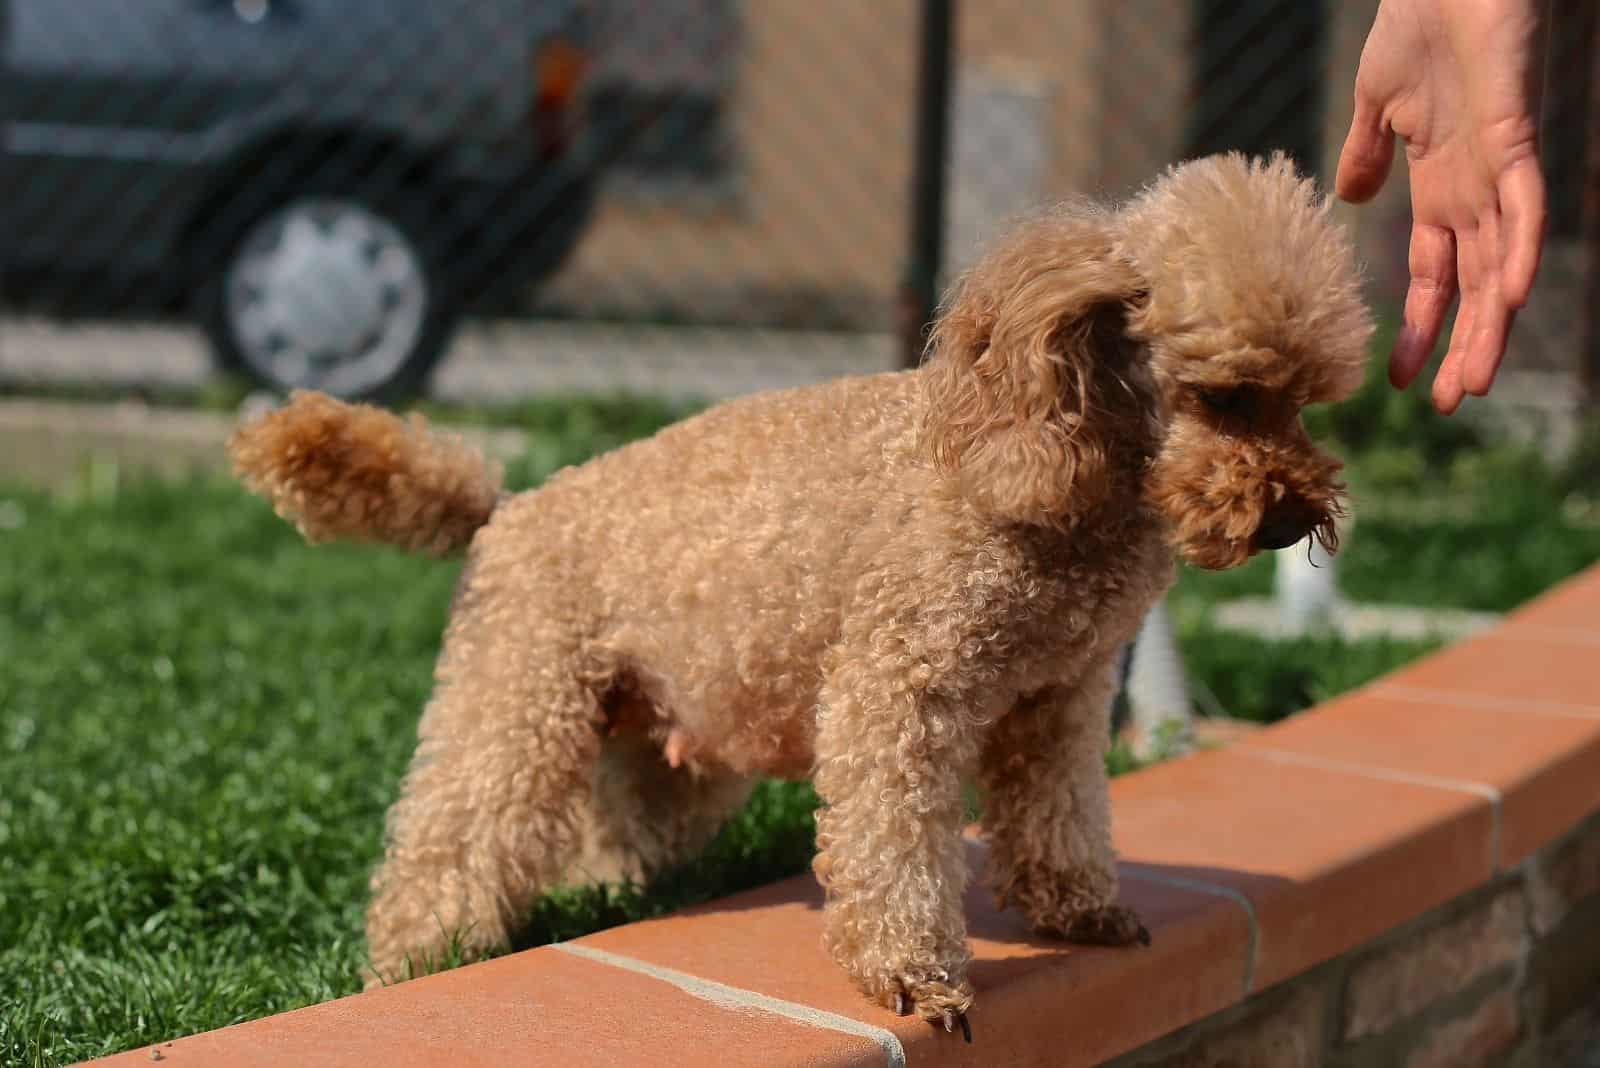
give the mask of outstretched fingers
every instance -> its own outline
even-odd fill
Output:
[[[1489,393],[1504,358],[1508,336],[1517,311],[1527,303],[1540,260],[1546,221],[1545,191],[1540,169],[1529,161],[1506,169],[1498,183],[1499,211],[1488,213],[1481,223],[1480,269],[1486,278],[1484,307],[1465,349],[1459,371],[1463,391],[1480,396]]]
[[[1409,256],[1410,280],[1401,328],[1391,355],[1389,377],[1394,386],[1404,389],[1412,383],[1427,363],[1442,331],[1444,321],[1457,294],[1456,245],[1454,234],[1445,227],[1419,223],[1413,226]]]

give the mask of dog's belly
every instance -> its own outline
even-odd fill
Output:
[[[805,569],[785,551],[790,543],[808,540],[789,530],[754,549],[746,545],[703,562],[671,561],[653,576],[626,583],[608,575],[616,608],[600,638],[604,658],[621,674],[630,675],[651,704],[652,730],[669,761],[689,766],[712,765],[741,773],[796,778],[807,776],[811,769],[816,712],[826,650],[839,638],[846,582],[837,576],[848,569],[837,559],[815,554]]]
[[[669,764],[789,778],[805,778],[811,771],[817,698],[821,687],[821,659],[832,629],[758,612],[761,623],[750,624],[747,613],[701,613],[688,611],[670,621],[634,622],[619,629],[605,643],[614,674],[613,696],[607,714],[615,730],[647,730]]]
[[[751,705],[734,711],[734,729],[725,735],[708,737],[700,741],[701,746],[716,763],[742,774],[758,774],[787,779],[809,778],[813,766],[815,719],[814,700],[801,705],[787,708]]]
[[[756,774],[795,779],[808,777],[812,765],[815,696],[792,695],[787,701],[771,692],[761,696],[744,686],[699,688],[657,675],[645,683],[645,671],[620,677],[604,702],[609,735],[644,733],[650,737],[669,766],[694,770],[729,770],[743,775]]]

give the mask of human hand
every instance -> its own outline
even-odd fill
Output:
[[[1390,358],[1390,380],[1398,388],[1406,388],[1426,365],[1459,290],[1460,307],[1446,354],[1433,385],[1433,403],[1445,415],[1454,412],[1466,394],[1487,394],[1502,361],[1514,313],[1526,303],[1536,274],[1544,240],[1547,200],[1537,150],[1543,74],[1544,0],[1382,0],[1358,68],[1353,121],[1339,160],[1335,186],[1338,195],[1351,203],[1369,200],[1386,181],[1394,155],[1394,134],[1405,142],[1414,211],[1409,256],[1410,281],[1402,326]]]

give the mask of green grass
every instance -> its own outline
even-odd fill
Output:
[[[1361,520],[1338,557],[1340,593],[1354,601],[1500,612],[1513,609],[1600,559],[1600,530],[1567,521],[1556,507],[1497,512],[1491,508],[1467,519],[1423,523],[1394,518]],[[1261,722],[1271,722],[1374,679],[1438,647],[1432,640],[1367,639],[1349,642],[1334,636],[1310,636],[1268,644],[1258,638],[1219,629],[1208,621],[1209,605],[1232,598],[1270,595],[1274,562],[1263,556],[1232,572],[1210,573],[1182,570],[1172,598],[1185,665],[1205,710]]]
[[[197,486],[135,488],[108,500],[59,506],[38,495],[17,495],[25,525],[0,536],[0,986],[0,1056],[70,1060],[351,992],[364,867],[376,851],[382,810],[409,750],[408,735],[428,679],[453,569],[384,553],[304,552],[287,539],[269,512],[241,505],[236,493]]]
[[[456,567],[380,551],[306,547],[265,508],[228,487],[197,483],[185,487],[135,486],[106,499],[63,504],[34,493],[4,493],[11,529],[0,533],[0,1061],[66,1061],[323,1000],[355,990],[366,874],[379,853],[382,818],[411,750]],[[769,783],[700,860],[650,891],[575,892],[540,904],[528,937],[541,942],[648,915],[799,871],[810,857],[812,795],[807,787]]]
[[[1203,625],[1181,628],[1179,638],[1189,682],[1202,712],[1223,713],[1231,717],[1264,723],[1276,721],[1365,684],[1439,647],[1436,641],[1383,638],[1347,640],[1334,636],[1308,636],[1268,643],[1257,637]]]
[[[1513,609],[1600,559],[1600,530],[1568,522],[1555,507],[1496,513],[1492,508],[1472,518],[1424,523],[1391,518],[1361,520],[1337,560],[1340,593],[1354,601],[1500,612]],[[1328,634],[1267,643],[1258,638],[1217,628],[1208,620],[1208,606],[1227,599],[1271,594],[1274,561],[1264,555],[1233,571],[1216,574],[1182,570],[1172,599],[1185,665],[1205,710],[1260,722],[1274,721],[1372,680],[1438,647],[1433,640],[1367,639],[1350,642]]]

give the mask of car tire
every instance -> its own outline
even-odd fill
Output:
[[[460,321],[460,304],[426,229],[405,210],[335,188],[306,188],[278,198],[231,233],[212,237],[206,244],[220,251],[195,292],[195,317],[208,337],[217,366],[279,392],[313,388],[350,400],[403,400],[420,394]]]

